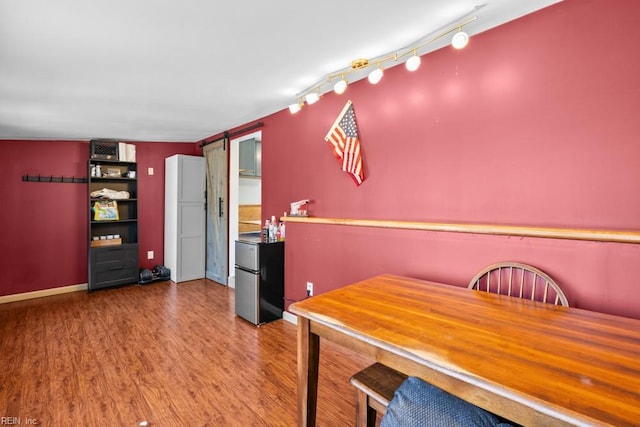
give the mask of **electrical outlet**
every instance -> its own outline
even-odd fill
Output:
[[[148,170],[148,175],[150,176],[154,175],[154,169],[151,167],[149,167]]]
[[[309,296],[313,296],[313,283],[311,282],[307,282],[307,295]]]
[[[147,254],[147,259],[151,260],[152,259],[154,258],[154,251],[148,251]]]

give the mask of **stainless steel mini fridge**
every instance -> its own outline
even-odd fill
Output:
[[[237,240],[235,246],[235,306],[236,314],[254,324],[258,325],[281,318],[284,308],[284,242],[277,242],[269,243],[247,240]]]

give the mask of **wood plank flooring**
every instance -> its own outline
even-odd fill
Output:
[[[234,315],[234,290],[207,280],[198,280],[184,283],[160,282],[144,286],[137,285],[89,293],[79,292],[0,305],[0,417],[19,417],[22,426],[33,420],[43,426],[136,426],[143,420],[150,426],[296,426],[296,327],[281,319],[258,328]],[[323,342],[320,365],[318,426],[351,426],[355,418],[355,392],[349,384],[350,375],[372,362],[330,342]]]

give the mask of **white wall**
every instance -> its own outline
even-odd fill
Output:
[[[261,204],[261,191],[262,183],[261,179],[253,178],[239,177],[239,187],[238,191],[239,195],[238,202],[239,205]]]

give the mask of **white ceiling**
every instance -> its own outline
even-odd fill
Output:
[[[325,0],[321,2],[294,0],[263,1],[241,0],[223,2],[205,0],[0,0],[0,139],[71,139],[110,138],[132,140],[193,142],[284,109],[295,100],[297,95],[332,72],[347,67],[356,58],[372,58],[397,50],[444,28],[463,16],[478,16],[477,20],[464,28],[469,34],[476,34],[559,1],[553,0],[481,0],[399,0],[394,2],[363,0]],[[439,47],[448,40],[429,45],[422,53]]]

